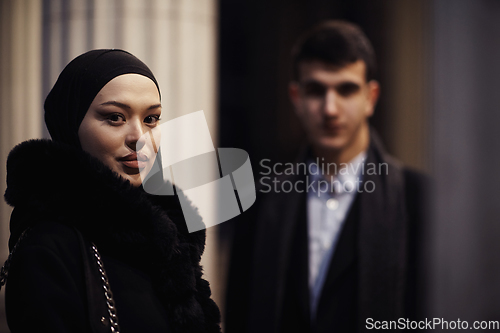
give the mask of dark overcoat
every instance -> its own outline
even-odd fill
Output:
[[[365,168],[362,181],[370,187],[361,186],[362,192],[358,192],[345,221],[335,252],[330,262],[326,280],[319,301],[316,318],[311,319],[309,304],[308,270],[307,201],[306,185],[306,174],[281,175],[277,179],[279,185],[288,180],[294,187],[293,191],[285,191],[280,186],[270,191],[268,185],[275,186],[268,178],[266,185],[258,191],[256,204],[238,220],[233,221],[235,231],[232,248],[228,280],[226,312],[226,333],[243,332],[259,333],[358,332],[367,331],[366,320],[370,318],[377,321],[414,317],[416,313],[417,248],[424,211],[423,189],[427,180],[423,175],[404,167],[385,152],[378,138],[372,133],[365,166],[371,163],[381,168],[371,172]]]
[[[31,140],[18,145],[8,157],[6,201],[14,207],[11,218],[9,248],[13,247],[24,230],[29,229],[13,254],[6,286],[6,311],[8,324],[12,332],[91,332],[89,309],[82,247],[79,241],[81,234],[86,242],[95,244],[101,255],[115,301],[121,332],[220,332],[218,308],[212,299],[208,282],[202,278],[201,258],[205,244],[205,230],[188,233],[177,196],[157,197],[146,194],[141,188],[133,187],[99,161],[83,151],[48,140]]]

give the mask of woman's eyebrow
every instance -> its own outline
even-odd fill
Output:
[[[154,104],[156,105],[152,105],[147,109],[149,110],[163,107],[160,105],[162,104]]]
[[[99,105],[103,106],[106,105],[111,105],[119,107],[123,109],[130,109],[131,107],[129,105],[122,103],[114,101],[107,101],[109,102],[105,102]]]
[[[110,105],[116,106],[121,108],[124,109],[130,109],[132,108],[128,105],[120,102],[114,101],[109,101],[100,104],[101,106]],[[148,110],[159,108],[163,107],[160,105],[162,104],[155,104],[148,107]]]

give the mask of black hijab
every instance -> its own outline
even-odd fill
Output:
[[[78,137],[78,129],[87,111],[98,92],[111,80],[118,76],[131,73],[143,75],[151,79],[156,85],[159,92],[159,86],[152,72],[144,63],[128,52],[117,49],[102,49],[87,52],[73,59],[64,69],[59,76],[54,86],[46,98],[44,106],[45,112],[45,122],[51,136],[54,141],[62,142],[80,148],[80,143]]]

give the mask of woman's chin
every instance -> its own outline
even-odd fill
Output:
[[[131,179],[129,178],[130,183],[135,187],[138,187],[142,185],[142,180],[140,176],[138,177],[133,177],[133,179]]]
[[[142,179],[139,173],[135,174],[130,174],[122,172],[117,173],[125,180],[128,180],[131,184],[132,186],[137,187],[141,186],[142,184]]]
[[[130,168],[126,166],[122,166],[122,168],[116,168],[119,170],[114,170],[123,178],[129,181],[133,186],[138,187],[142,185],[142,177],[146,175],[151,171],[152,167],[153,166],[149,163],[143,168]]]

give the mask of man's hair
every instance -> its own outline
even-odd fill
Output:
[[[321,23],[315,26],[299,37],[292,50],[292,79],[298,81],[300,76],[299,69],[299,65],[304,62],[315,61],[321,61],[340,68],[360,60],[364,61],[366,65],[366,81],[374,79],[376,68],[376,63],[374,51],[370,42],[359,26],[349,22],[338,20],[329,20]]]

